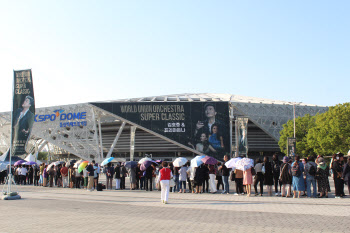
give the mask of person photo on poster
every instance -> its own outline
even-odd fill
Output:
[[[28,137],[30,134],[34,121],[34,114],[30,111],[30,107],[34,105],[34,100],[35,99],[30,96],[26,96],[23,103],[22,104],[22,108],[17,109],[15,113],[14,114],[14,141],[20,142],[20,144],[23,144],[23,148],[25,146],[27,141]]]
[[[215,118],[217,114],[216,109],[213,103],[208,103],[204,105],[204,111],[206,118],[206,120],[204,121],[198,121],[196,125],[195,133],[195,137],[201,136],[199,135],[199,133],[204,132],[208,134],[212,134],[212,126],[214,123],[218,125],[219,128],[222,128],[223,124],[224,126],[223,122]]]
[[[218,152],[220,152],[224,150],[224,147],[223,138],[220,133],[220,130],[217,124],[215,123],[214,123],[211,128],[211,130],[212,134],[209,137],[209,142],[212,147]]]
[[[200,142],[197,143],[195,147],[194,146],[191,142],[188,143],[192,148],[204,154],[216,153],[216,150],[210,145],[208,140],[208,136],[207,134],[203,132],[200,136]]]
[[[195,125],[196,127],[194,131],[194,136],[193,140],[196,144],[196,150],[204,154],[209,155],[216,157],[223,155],[225,152],[224,135],[226,135],[224,132],[225,128],[225,124],[221,120],[217,119],[217,112],[216,107],[214,103],[206,103],[204,106],[204,110],[205,120],[203,121],[199,120]],[[205,144],[208,143],[208,145]]]

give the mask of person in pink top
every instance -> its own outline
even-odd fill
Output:
[[[157,183],[160,181],[161,189],[161,202],[165,204],[169,203],[168,202],[168,199],[170,187],[170,180],[173,176],[170,168],[168,168],[168,164],[165,160],[162,164],[163,168],[161,169],[160,169],[158,178]]]
[[[253,183],[253,179],[252,175],[251,168],[248,169],[244,171],[243,172],[243,184],[246,185],[247,197],[250,197],[251,193],[251,184]]]

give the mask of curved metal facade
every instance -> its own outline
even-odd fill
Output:
[[[136,124],[127,121],[113,150],[110,150],[123,121],[124,120],[108,111],[98,108],[88,103],[57,106],[36,109],[38,115],[52,115],[55,110],[62,109],[66,113],[86,113],[86,118],[83,125],[69,125],[69,120],[64,121],[46,119],[45,121],[35,121],[28,150],[36,151],[47,143],[51,152],[57,154],[65,154],[69,153],[88,160],[93,158],[98,161],[102,160],[109,151],[123,157],[128,157],[130,150],[130,127]],[[293,105],[295,106],[296,116],[303,116],[307,114],[313,115],[327,111],[328,107],[304,104],[296,104],[288,102],[262,99],[224,94],[183,94],[179,95],[158,96],[127,99],[106,102],[130,103],[169,102],[203,102],[212,101],[225,102],[229,103],[232,114],[231,117],[243,116],[249,118],[248,131],[249,152],[270,152],[279,151],[278,143],[279,133],[283,126],[288,120],[293,119]],[[193,149],[175,142],[142,127],[138,127],[135,136],[135,146],[134,150],[136,155],[151,154],[162,156],[175,156],[180,153],[183,155],[191,155],[197,153]],[[8,149],[10,140],[10,112],[0,113],[0,151],[4,152]],[[232,130],[232,140],[234,145],[235,130]]]

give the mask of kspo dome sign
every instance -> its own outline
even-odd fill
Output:
[[[36,114],[34,119],[36,123],[37,122],[54,121],[59,120],[60,122],[60,127],[77,126],[86,126],[87,122],[85,121],[80,121],[86,119],[86,112],[68,113],[64,113],[64,110],[60,109],[61,110],[55,110],[53,114],[37,115],[39,114]],[[61,122],[62,121],[75,121],[73,122]]]

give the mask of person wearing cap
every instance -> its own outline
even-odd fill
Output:
[[[320,194],[319,198],[325,197],[328,198],[328,192],[330,192],[330,186],[328,176],[329,178],[329,168],[322,157],[320,157],[317,159],[318,163],[316,173],[316,177],[318,188],[318,192],[319,190]]]
[[[283,160],[283,164],[281,165],[280,172],[280,178],[279,178],[281,185],[282,183],[281,196],[284,197],[290,197],[291,195],[291,188],[292,180],[291,167],[289,163],[289,158],[286,156],[284,156]],[[286,190],[287,187],[287,193],[285,192]]]

